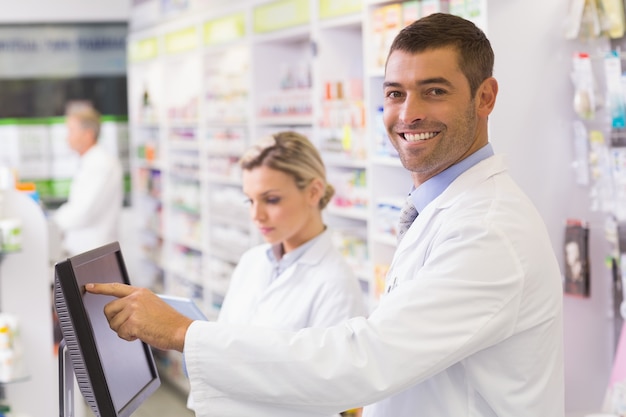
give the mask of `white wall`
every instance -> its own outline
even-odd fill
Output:
[[[0,0],[0,23],[26,23],[93,22],[124,21],[129,20],[131,0],[18,0]]]
[[[573,416],[573,411],[596,411],[600,409],[611,370],[614,341],[613,321],[610,317],[612,303],[609,271],[603,264],[608,245],[604,237],[602,215],[591,212],[587,188],[576,185],[571,166],[573,155],[571,124],[575,117],[572,106],[573,88],[570,78],[572,52],[578,43],[564,40],[563,30],[570,1],[566,0],[488,0],[488,32],[496,54],[495,76],[499,80],[500,91],[496,108],[491,119],[491,140],[497,152],[508,154],[509,166],[512,174],[534,201],[547,223],[554,247],[562,263],[562,247],[565,219],[569,217],[585,219],[590,222],[591,268],[591,296],[588,300],[565,297],[564,304],[565,322],[566,408]]]

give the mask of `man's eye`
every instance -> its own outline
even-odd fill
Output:
[[[432,96],[441,96],[446,94],[446,90],[438,88],[434,88],[430,90],[429,90],[428,94]]]
[[[392,98],[396,98],[401,97],[401,93],[397,91],[391,91],[387,93],[386,92],[386,97]]]

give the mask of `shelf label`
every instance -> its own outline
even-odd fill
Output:
[[[308,23],[310,19],[309,0],[279,0],[271,3],[258,6],[253,10],[253,25],[255,33],[265,33],[300,25]]]
[[[191,50],[196,48],[198,45],[198,39],[196,27],[190,27],[188,28],[169,33],[165,35],[165,49],[168,54],[173,54]]]
[[[341,16],[356,13],[361,11],[363,6],[363,0],[344,0],[340,1],[334,0],[320,0],[319,5],[319,14],[320,18],[329,18]]]
[[[129,47],[129,60],[132,62],[139,62],[149,60],[158,57],[158,43],[156,38],[148,38],[140,41],[136,41],[131,43]]]
[[[244,13],[238,13],[209,21],[204,24],[204,45],[213,45],[232,41],[243,38],[245,35],[246,30],[245,25],[245,17]]]

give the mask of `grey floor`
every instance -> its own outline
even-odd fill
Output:
[[[162,383],[155,393],[146,400],[132,415],[132,417],[192,417],[196,415],[190,410],[186,408],[186,397],[171,385],[167,383]],[[87,408],[85,415],[90,417],[94,415],[85,404]]]
[[[142,404],[139,408],[133,415],[133,417],[191,417],[195,416],[194,412],[190,410],[186,407],[186,397],[181,393],[167,383],[162,383],[158,390]]]

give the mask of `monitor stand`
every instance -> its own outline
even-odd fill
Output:
[[[58,348],[59,368],[59,417],[75,417],[74,403],[74,373],[68,350],[64,338],[60,343]]]

